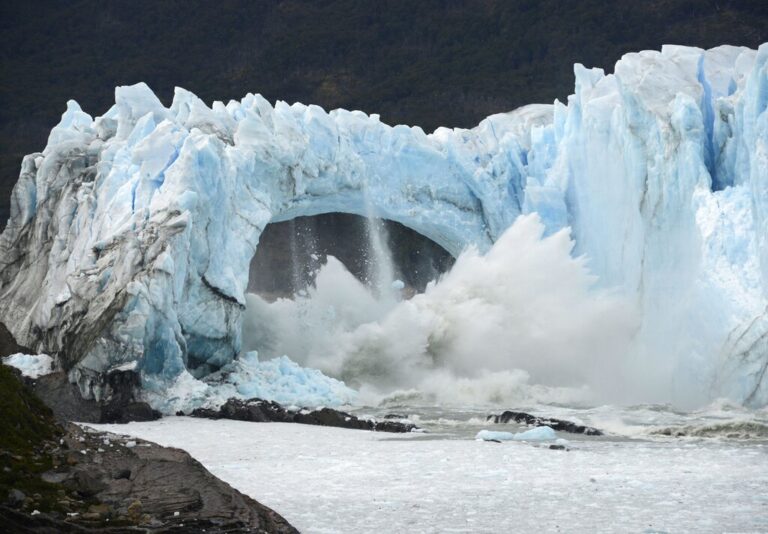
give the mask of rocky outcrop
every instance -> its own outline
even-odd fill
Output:
[[[139,375],[132,371],[113,371],[103,377],[104,383],[101,389],[107,396],[100,400],[84,399],[76,385],[69,382],[66,373],[58,372],[42,376],[30,383],[34,393],[50,407],[56,419],[61,422],[73,421],[95,423],[126,423],[132,421],[148,421],[160,418],[161,414],[144,402],[138,401],[135,397],[135,392],[139,386]]]
[[[510,411],[505,411],[499,415],[489,415],[486,420],[499,424],[514,423],[523,424],[529,426],[547,426],[557,431],[588,435],[589,436],[598,436],[603,435],[603,432],[595,428],[577,424],[569,421],[553,418],[539,417],[524,412]]]
[[[0,512],[6,526],[13,532],[81,532],[85,531],[140,532],[265,532],[288,533],[297,532],[281,516],[239,492],[215,477],[185,451],[160,446],[152,443],[89,430],[69,424],[58,448],[52,452],[52,469],[41,474],[43,481],[63,487],[64,493],[56,503],[59,510],[31,515],[32,510],[24,509],[24,501],[10,495]]]
[[[97,532],[224,532],[293,533],[298,532],[278,514],[220,481],[184,451],[160,446],[146,441],[95,431],[72,424],[58,425],[44,405],[23,385],[16,372],[5,366],[0,366],[0,382],[4,395],[0,410],[0,531],[20,533]]]
[[[10,355],[18,353],[31,353],[30,350],[18,344],[13,336],[5,325],[0,321],[0,358],[9,356]]]
[[[258,399],[242,400],[231,398],[219,410],[200,408],[194,410],[190,415],[194,417],[199,417],[213,419],[228,419],[253,422],[289,422],[313,425],[338,427],[342,428],[385,432],[402,433],[409,432],[417,428],[415,425],[391,420],[379,421],[361,419],[353,415],[326,407],[316,410],[302,409],[297,411],[289,410],[275,402]]]
[[[42,513],[33,515],[20,509],[18,501],[10,502],[0,511],[12,532],[80,531],[84,529],[121,531],[198,532],[262,532],[289,533],[297,532],[281,516],[234,489],[214,476],[183,450],[163,447],[152,443],[89,430],[69,424],[58,451],[53,452],[53,468],[41,474],[42,480],[59,485],[69,491],[69,496],[63,496],[57,503],[64,512]]]
[[[52,411],[55,418],[61,423],[72,421],[96,423],[126,423],[132,421],[146,421],[158,419],[161,415],[158,411],[152,409],[148,404],[137,399],[136,394],[140,387],[140,376],[136,371],[126,369],[112,371],[99,376],[98,390],[102,393],[99,399],[85,399],[76,385],[70,382],[67,372],[58,371],[32,379],[24,377],[21,378]],[[0,357],[5,357],[16,353],[35,354],[32,350],[18,344],[13,336],[4,324],[0,322]]]

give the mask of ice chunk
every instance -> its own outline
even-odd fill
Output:
[[[495,440],[500,441],[545,441],[556,440],[557,436],[555,432],[551,427],[545,426],[541,426],[518,433],[513,433],[509,432],[482,430],[477,434],[475,440],[491,441]]]
[[[319,406],[336,406],[353,403],[356,398],[356,392],[340,381],[327,376],[318,370],[302,367],[285,356],[260,362],[256,350],[243,355],[223,372],[228,374],[227,382],[233,384],[241,398],[258,398],[275,401],[284,405]]]
[[[497,431],[482,430],[477,433],[475,440],[490,441],[510,441],[514,439],[514,433],[509,432]]]
[[[54,371],[54,363],[53,358],[46,354],[30,355],[21,353],[17,353],[4,358],[2,363],[19,369],[24,376],[35,379],[39,377],[50,373]]]
[[[203,380],[196,379],[186,372],[177,378],[167,392],[158,393],[148,392],[145,397],[157,410],[171,414],[179,410],[189,411],[198,407],[219,407],[230,398],[248,399],[253,398],[275,401],[285,406],[337,406],[355,403],[358,393],[340,381],[327,376],[318,370],[300,366],[285,356],[261,362],[256,351],[251,351],[242,355],[219,371],[208,376]]]

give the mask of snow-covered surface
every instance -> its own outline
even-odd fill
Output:
[[[575,65],[575,93],[563,104],[529,106],[489,117],[471,130],[440,128],[428,136],[420,128],[382,124],[376,115],[279,102],[273,106],[258,94],[209,107],[188,91],[179,88],[167,109],[144,83],[115,89],[115,105],[95,120],[71,100],[42,153],[26,156],[12,197],[11,218],[0,240],[3,262],[0,291],[0,317],[21,344],[75,363],[69,374],[86,397],[100,397],[100,374],[136,360],[144,388],[157,396],[189,372],[198,379],[232,362],[239,353],[249,264],[266,223],[333,211],[385,217],[407,225],[457,254],[469,244],[487,251],[520,214],[538,212],[549,234],[571,225],[577,255],[584,254],[600,286],[615,288],[637,301],[642,320],[632,358],[639,370],[659,372],[655,383],[671,396],[695,391],[701,401],[724,395],[755,406],[768,404],[768,312],[768,43],[755,51],[729,45],[709,50],[676,46],[624,55],[611,74]]]
[[[30,355],[21,353],[17,353],[4,358],[2,363],[16,368],[20,370],[23,375],[34,379],[50,373],[54,371],[54,362],[53,358],[46,354]]]
[[[153,422],[102,426],[98,428],[186,449],[217,476],[286,517],[302,533],[379,532],[761,532],[768,529],[768,448],[765,443],[711,442],[683,440],[632,441],[623,438],[571,441],[569,452],[517,441],[498,443],[477,441],[468,436],[397,435],[292,424],[200,420],[172,417]]]

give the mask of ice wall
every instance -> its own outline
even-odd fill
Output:
[[[578,253],[585,253],[602,284],[619,286],[637,295],[645,323],[638,336],[637,373],[676,376],[676,384],[659,383],[659,388],[672,388],[687,396],[691,390],[726,395],[763,405],[768,399],[764,378],[768,357],[768,331],[766,327],[766,236],[767,122],[768,45],[757,51],[725,46],[708,51],[676,46],[626,55],[616,66],[614,75],[605,75],[601,70],[576,67],[576,93],[569,98],[567,108],[557,106],[554,133],[559,156],[546,175],[545,184],[553,189],[573,228]],[[735,366],[735,373],[722,371]]]
[[[11,218],[0,240],[0,318],[22,344],[56,356],[85,395],[99,397],[98,377],[110,369],[136,360],[146,389],[160,391],[187,370],[200,377],[232,361],[238,353],[249,264],[266,223],[332,211],[377,215],[409,226],[456,254],[470,243],[486,249],[520,213],[539,212],[549,232],[571,225],[579,254],[585,253],[601,283],[637,296],[645,318],[639,338],[638,367],[674,366],[683,381],[754,404],[768,403],[765,374],[768,363],[768,318],[765,311],[768,275],[768,44],[756,51],[729,46],[706,51],[674,46],[624,56],[611,76],[576,65],[576,91],[566,104],[536,105],[489,117],[472,130],[442,128],[427,136],[419,127],[387,126],[374,115],[278,102],[274,107],[258,95],[210,107],[182,88],[167,109],[144,84],[117,88],[114,107],[94,120],[71,101],[43,152],[26,156],[12,199]]]

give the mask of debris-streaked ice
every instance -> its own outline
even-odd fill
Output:
[[[385,217],[409,226],[457,255],[470,244],[486,251],[520,214],[538,212],[549,234],[571,226],[576,255],[584,254],[599,284],[635,298],[642,317],[634,359],[636,367],[674,377],[664,388],[698,389],[704,397],[726,396],[755,406],[768,403],[768,65],[768,43],[758,50],[727,46],[707,50],[677,46],[624,55],[611,74],[575,65],[575,93],[564,103],[529,106],[489,117],[472,130],[440,128],[428,136],[418,127],[384,125],[377,115],[278,102],[273,106],[258,94],[209,107],[191,93],[179,88],[167,109],[144,83],[115,89],[115,105],[95,120],[71,100],[42,153],[26,156],[12,198],[10,221],[0,238],[0,318],[22,345],[56,356],[86,397],[100,397],[103,373],[137,361],[144,389],[157,400],[181,381],[205,389],[202,379],[234,362],[241,348],[241,325],[250,262],[266,223],[333,211]]]

